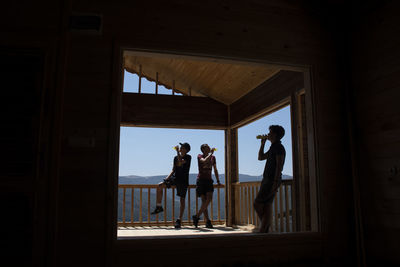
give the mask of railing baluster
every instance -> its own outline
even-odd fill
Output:
[[[247,198],[247,202],[248,218],[248,224],[251,224],[251,203],[250,205],[251,201],[251,189],[249,185],[247,187],[247,193],[248,191]]]
[[[211,217],[211,221],[214,221],[213,212],[213,202],[214,196],[211,198],[211,204],[210,202],[211,206],[210,204],[211,211],[210,209]],[[214,195],[214,191],[213,194]]]
[[[259,218],[256,212],[256,226],[260,225],[259,224]],[[255,199],[257,196],[259,191],[259,187],[257,184],[256,189],[256,194]]]
[[[191,216],[190,211],[190,188],[188,188],[188,208],[187,206],[188,210],[187,211],[188,221],[190,224],[190,214]]]
[[[220,212],[220,187],[217,188],[217,193],[218,207],[218,221],[221,221]]]
[[[163,188],[164,192],[164,213],[163,211],[164,215],[164,222],[166,225],[167,220],[167,216],[166,218],[167,214],[167,188]]]
[[[143,204],[142,200],[142,196],[143,188],[140,188],[140,204],[139,208],[140,210],[139,219],[141,226],[143,222],[142,209],[142,204]]]
[[[279,205],[280,221],[280,231],[283,232],[284,230],[283,212],[283,201],[282,190],[282,186],[280,186],[279,189]]]
[[[235,222],[236,224],[240,224],[240,211],[241,213],[240,205],[241,201],[240,196],[240,188],[238,184],[235,184],[235,209],[236,212],[235,217]]]
[[[294,197],[295,199],[295,193],[293,189],[293,183],[292,183],[290,188],[291,196],[291,206],[292,214],[291,212],[292,224],[292,230],[294,233],[297,229],[297,225],[296,227],[297,222],[296,219],[297,213]]]
[[[252,200],[251,204],[252,212],[252,224],[255,225],[256,225],[256,216],[254,207],[253,202],[254,204],[255,194],[255,187],[253,184],[251,188],[252,192],[252,195],[251,200]]]
[[[286,219],[286,232],[290,232],[290,223],[289,208],[289,204],[288,189],[288,185],[285,185],[285,191],[284,189],[285,193],[285,207],[286,217],[285,215]]]
[[[241,200],[242,200],[240,204],[241,204],[241,211],[242,209],[241,214],[241,224],[245,224],[245,212],[246,214],[245,205],[246,200],[245,195],[245,187],[242,185],[240,185],[241,196]]]
[[[278,229],[278,204],[277,202],[278,196],[279,195],[275,194],[274,201],[274,211],[275,231],[278,232],[279,232]]]
[[[123,188],[123,222],[125,225],[125,216],[126,214],[125,215],[126,210],[125,212],[126,206],[126,188]]]
[[[175,188],[172,188],[172,222],[176,221],[175,220]]]
[[[131,188],[131,222],[133,225],[134,219],[134,188]]]
[[[195,191],[196,205],[196,215],[198,212],[198,198],[196,190]]]
[[[148,222],[149,224],[151,219],[150,216],[150,203],[151,199],[150,198],[151,189],[149,186],[148,191],[148,199],[147,203],[148,201],[147,205],[148,203],[147,208],[147,214]]]

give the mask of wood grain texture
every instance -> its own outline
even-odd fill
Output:
[[[215,60],[206,60],[203,58],[191,58],[165,55],[153,53],[144,54],[133,51],[124,51],[124,68],[130,72],[138,74],[140,73],[150,81],[157,81],[157,73],[158,75],[158,83],[168,88],[173,89],[188,96],[190,87],[192,96],[207,96],[228,105],[232,103],[271,77],[279,71],[279,68],[270,66],[250,64],[243,62],[228,63]]]
[[[400,6],[398,2],[393,1],[360,18],[355,30],[352,59],[355,63],[353,69],[352,86],[354,87],[353,96],[355,115],[355,143],[357,148],[359,179],[359,185],[363,226],[364,230],[364,241],[367,263],[371,266],[394,266],[400,264],[399,244],[400,234],[399,228],[400,222],[400,203],[399,199],[400,193],[400,110],[399,106],[400,88],[400,57],[399,40],[400,20],[398,13]]]
[[[166,95],[136,94],[134,93],[124,93],[122,97],[122,103],[121,126],[128,126],[168,127],[191,128],[202,128],[223,129],[227,127],[227,106],[209,98],[203,97],[178,96]]]
[[[237,124],[250,117],[251,117],[280,102],[286,98],[289,98],[292,92],[302,89],[304,85],[303,78],[303,73],[290,71],[280,71],[268,80],[260,85],[252,91],[230,105],[230,121],[231,125]]]

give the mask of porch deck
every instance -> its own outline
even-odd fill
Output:
[[[190,236],[190,237],[202,235],[206,235],[247,234],[252,233],[253,226],[242,226],[233,228],[222,225],[215,225],[213,229],[205,228],[203,224],[196,228],[190,225],[183,225],[181,229],[176,229],[172,226],[154,226],[132,227],[118,227],[118,238],[130,238],[128,239],[134,238],[157,237],[184,236]]]

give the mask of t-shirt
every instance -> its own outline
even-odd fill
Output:
[[[197,178],[200,179],[212,179],[211,173],[212,171],[212,167],[215,163],[216,165],[216,159],[214,155],[211,156],[207,161],[203,162],[199,159],[203,159],[207,156],[202,155],[204,154],[199,154],[198,157],[198,161],[199,173]]]
[[[175,156],[174,159],[174,163],[173,161],[175,172],[175,176],[176,182],[181,183],[187,185],[189,184],[189,173],[191,162],[191,156],[188,154],[187,154],[182,157],[182,158],[184,161],[181,166],[178,166],[178,156]]]
[[[276,170],[276,159],[277,155],[283,155],[284,159],[285,159],[286,153],[284,146],[282,145],[280,141],[279,141],[272,144],[267,152],[267,159],[264,170],[263,177],[268,179],[272,181],[274,178]]]

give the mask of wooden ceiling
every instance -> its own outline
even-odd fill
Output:
[[[177,91],[186,95],[199,96],[207,96],[228,105],[231,104],[277,73],[281,69],[274,67],[256,64],[249,64],[242,62],[223,62],[213,59],[198,58],[179,56],[173,56],[154,54],[147,54],[136,52],[128,51],[124,53],[124,68],[129,72],[139,74],[141,70],[141,75],[152,81],[156,81],[156,76],[158,72],[158,83],[170,89],[174,88]]]

